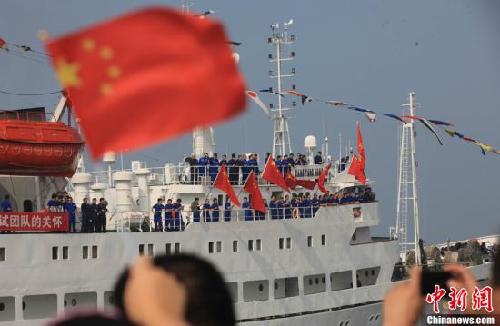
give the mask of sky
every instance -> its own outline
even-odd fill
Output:
[[[249,89],[259,89],[274,86],[267,73],[274,68],[267,62],[267,54],[273,52],[266,42],[271,30],[269,25],[295,19],[290,32],[296,35],[296,60],[289,67],[296,67],[296,75],[293,80],[298,90],[320,99],[341,100],[383,113],[399,113],[410,92],[415,90],[419,113],[429,118],[454,122],[457,130],[500,149],[500,105],[498,99],[500,90],[500,2],[492,0],[425,0],[417,1],[399,0],[329,1],[268,0],[236,1],[232,0],[200,1],[193,2],[192,11],[214,10],[216,19],[223,21],[232,40],[244,43],[237,50],[241,57],[239,65]],[[427,131],[417,125],[417,173],[421,222],[421,237],[428,242],[443,242],[448,239],[457,240],[498,233],[500,225],[500,197],[498,189],[500,178],[500,156],[480,154],[479,148],[441,134],[446,144],[440,146]],[[398,123],[379,115],[376,123],[370,124],[360,115],[313,102],[303,106],[299,104],[291,114],[289,124],[294,152],[304,152],[304,137],[311,134],[316,136],[319,144],[326,135],[330,140],[330,148],[334,156],[339,152],[338,135],[355,142],[355,121],[360,120],[364,138],[367,158],[367,175],[373,182],[380,205],[381,224],[375,230],[378,235],[387,235],[389,226],[395,225],[398,147]],[[180,6],[180,1],[85,0],[48,1],[4,0],[0,2],[0,36],[9,42],[30,45],[38,49],[43,48],[35,35],[43,28],[55,37],[110,17],[152,4]],[[218,153],[251,152],[264,153],[272,149],[272,124],[255,105],[249,103],[246,112],[231,121],[214,126]],[[0,90],[18,92],[46,92],[60,89],[49,66],[0,53]],[[161,166],[165,162],[179,162],[191,149],[191,135],[185,135],[173,141],[125,155],[125,166],[132,160],[146,160],[149,166]],[[56,95],[30,97],[0,94],[0,109],[40,106],[53,107],[58,99]],[[267,104],[276,99],[262,95]],[[86,168],[100,169],[100,164]]]

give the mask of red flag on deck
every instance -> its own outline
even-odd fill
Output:
[[[324,186],[326,178],[330,169],[332,165],[332,163],[331,163],[327,165],[321,173],[318,179],[318,187],[320,191],[324,193],[328,193],[329,191],[326,190]]]
[[[214,181],[213,186],[218,189],[219,189],[228,195],[232,203],[238,207],[242,206],[241,205],[235,192],[228,178],[228,176],[227,169],[225,164],[223,164],[220,169]]]
[[[270,156],[266,163],[262,177],[263,179],[276,185],[280,187],[287,192],[289,192],[289,189],[285,180],[282,173],[278,170],[277,166],[273,158],[271,157]]]
[[[296,185],[302,186],[302,187],[307,189],[310,190],[314,190],[315,188],[316,183],[315,180],[309,180],[299,179],[295,179]]]
[[[48,41],[46,45],[59,81],[67,92],[80,123],[92,156],[96,158],[108,151],[122,151],[144,147],[192,130],[194,127],[212,124],[229,118],[242,111],[245,105],[244,81],[237,69],[223,25],[209,18],[201,19],[192,15],[185,15],[175,10],[158,7],[154,7],[130,13]]]
[[[363,184],[366,184],[365,167],[366,157],[359,122],[357,122],[357,147],[358,155],[355,155],[353,159],[349,168],[348,173],[354,176],[357,180]]]
[[[257,211],[264,213],[266,212],[266,209],[264,201],[258,185],[254,171],[252,171],[248,176],[243,189],[246,192],[250,194],[250,200],[251,208]]]
[[[293,190],[295,189],[297,184],[296,181],[295,175],[294,177],[291,172],[288,172],[285,178],[286,185],[291,189]]]

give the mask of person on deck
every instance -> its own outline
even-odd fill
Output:
[[[286,153],[283,157],[282,162],[283,172],[283,176],[287,176],[286,175],[290,170],[291,168],[289,164],[289,158],[287,154]]]
[[[214,182],[216,177],[218,173],[219,165],[219,161],[217,156],[217,152],[212,155],[214,156],[209,159],[209,173],[211,181]]]
[[[81,232],[87,233],[90,232],[92,210],[92,206],[88,203],[88,198],[84,198],[82,203],[81,205],[82,223]]]
[[[0,205],[1,207],[1,211],[4,212],[12,212],[12,205],[10,201],[10,196],[11,195],[7,194],[4,196],[4,200],[3,200]]]
[[[248,159],[247,163],[249,167],[249,174],[251,171],[255,171],[254,172],[257,177],[259,175],[259,171],[257,159],[257,155],[255,152],[254,154],[250,154],[249,161]]]
[[[249,162],[244,155],[241,156],[242,172],[242,177],[243,177],[242,181],[243,185],[245,183],[247,178],[250,173],[251,169],[249,165]]]
[[[203,178],[207,175],[207,167],[209,164],[209,158],[208,153],[204,153],[204,156],[199,159],[198,164],[198,172],[200,177]]]
[[[320,151],[315,155],[314,160],[314,164],[322,164],[323,162],[322,152]]]
[[[238,183],[239,175],[239,168],[237,164],[236,154],[232,152],[231,157],[231,159],[227,162],[228,168],[228,177],[232,185],[236,185]]]
[[[244,211],[244,215],[245,221],[251,221],[253,220],[253,216],[252,211],[250,208],[250,202],[249,202],[247,197],[244,197],[242,204],[242,207]]]
[[[278,219],[283,219],[284,217],[284,211],[283,198],[280,196],[279,195],[277,202],[276,200],[277,214]]]
[[[190,169],[190,182],[191,184],[195,184],[198,180],[198,167],[197,169],[198,161],[194,153],[193,154],[185,159],[185,162],[189,165]]]
[[[97,205],[97,211],[96,228],[96,232],[106,232],[106,215],[108,202],[103,198],[99,198],[99,202]]]
[[[163,231],[162,214],[162,213],[165,208],[163,204],[163,200],[162,198],[158,198],[156,203],[152,208],[152,210],[154,214],[154,218],[155,232],[159,232]]]
[[[318,198],[317,194],[315,193],[311,201],[312,208],[313,212],[313,216],[315,215],[318,210],[320,206],[320,200]]]
[[[182,209],[183,211],[182,200],[178,198],[175,203],[172,204],[173,208],[173,227],[174,231],[183,231],[184,229],[184,222],[182,216]]]
[[[227,157],[225,153],[224,155],[223,153],[222,158],[219,163],[220,166],[225,165],[227,165]]]
[[[236,182],[237,184],[244,183],[246,180],[244,175],[242,175],[242,179],[240,182],[240,174],[244,174],[243,173],[245,162],[244,155],[240,155],[242,154],[238,155],[238,158],[235,163],[237,172],[235,178],[236,178]]]
[[[193,202],[192,202],[190,207],[191,211],[193,214],[193,222],[200,222],[200,209],[199,198],[196,197]]]
[[[232,206],[229,196],[225,198],[227,199],[226,200],[224,206],[224,221],[227,222],[231,221],[231,217],[232,211],[231,213]]]
[[[165,230],[168,231],[173,231],[174,229],[174,222],[175,214],[174,210],[175,208],[172,199],[168,199],[165,205],[164,204],[165,214]]]
[[[297,195],[298,194],[294,193],[292,195],[292,200],[291,198],[290,204],[292,211],[292,217],[295,218],[299,218],[300,216],[300,211],[298,206],[299,206]]]
[[[68,212],[69,218],[69,232],[76,232],[76,210],[77,208],[71,197],[68,197],[68,198],[64,206],[64,211]]]
[[[210,212],[211,206],[208,198],[206,198],[202,208],[203,210],[204,223],[205,222],[211,222],[211,216]]]
[[[51,212],[55,212],[56,211],[57,203],[57,195],[58,194],[54,193],[51,195],[51,199],[47,202],[47,211]]]
[[[290,201],[289,196],[287,193],[284,198],[283,204],[284,210],[284,218],[286,219],[290,219],[292,216],[291,202]]]
[[[91,207],[91,211],[90,228],[90,232],[97,232],[96,226],[97,220],[97,199],[95,198],[92,199]]]
[[[214,198],[211,206],[212,212],[212,222],[218,222],[219,220],[219,215],[220,211],[219,204],[217,198]]]
[[[274,195],[272,195],[270,200],[269,203],[269,207],[270,211],[271,219],[276,219],[278,218],[277,205],[276,200]]]
[[[276,166],[280,173],[283,174],[284,169],[283,165],[283,161],[282,160],[281,155],[277,155],[276,160],[275,159]]]

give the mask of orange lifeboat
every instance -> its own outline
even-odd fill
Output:
[[[79,151],[83,146],[83,141],[76,129],[59,122],[9,120],[0,120],[0,174],[39,176],[52,176],[69,177],[73,175],[76,169]]]

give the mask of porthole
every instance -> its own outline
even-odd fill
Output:
[[[5,304],[2,302],[0,302],[0,311],[4,311],[5,309]]]
[[[71,304],[72,306],[76,306],[77,303],[76,299],[72,299]]]
[[[372,270],[371,273],[372,276],[376,275],[375,274],[375,270]]]
[[[278,283],[276,282],[275,281],[274,286],[274,287],[276,291],[279,287]]]
[[[259,284],[259,287],[258,288],[261,293],[264,289],[264,288],[263,284]]]
[[[369,319],[369,321],[373,321],[374,317],[372,314]]]
[[[311,279],[309,279],[309,285],[312,286],[313,282],[313,280]]]
[[[22,310],[24,311],[26,308],[26,304],[24,300],[22,303]]]
[[[324,285],[325,281],[325,276],[323,276],[322,278],[322,282]]]
[[[115,299],[114,295],[110,295],[108,299],[108,300],[110,304],[114,304],[115,303]]]
[[[347,326],[349,324],[349,320],[345,321],[344,325]]]
[[[339,326],[343,326],[344,324],[344,322],[342,320],[339,324]]]
[[[368,277],[368,271],[365,271],[365,277]]]
[[[68,306],[67,305],[67,301],[65,299],[64,301],[64,307]]]
[[[375,316],[375,320],[378,320],[380,315],[378,314],[376,315]]]
[[[317,278],[315,278],[315,284],[319,284],[319,279]]]

